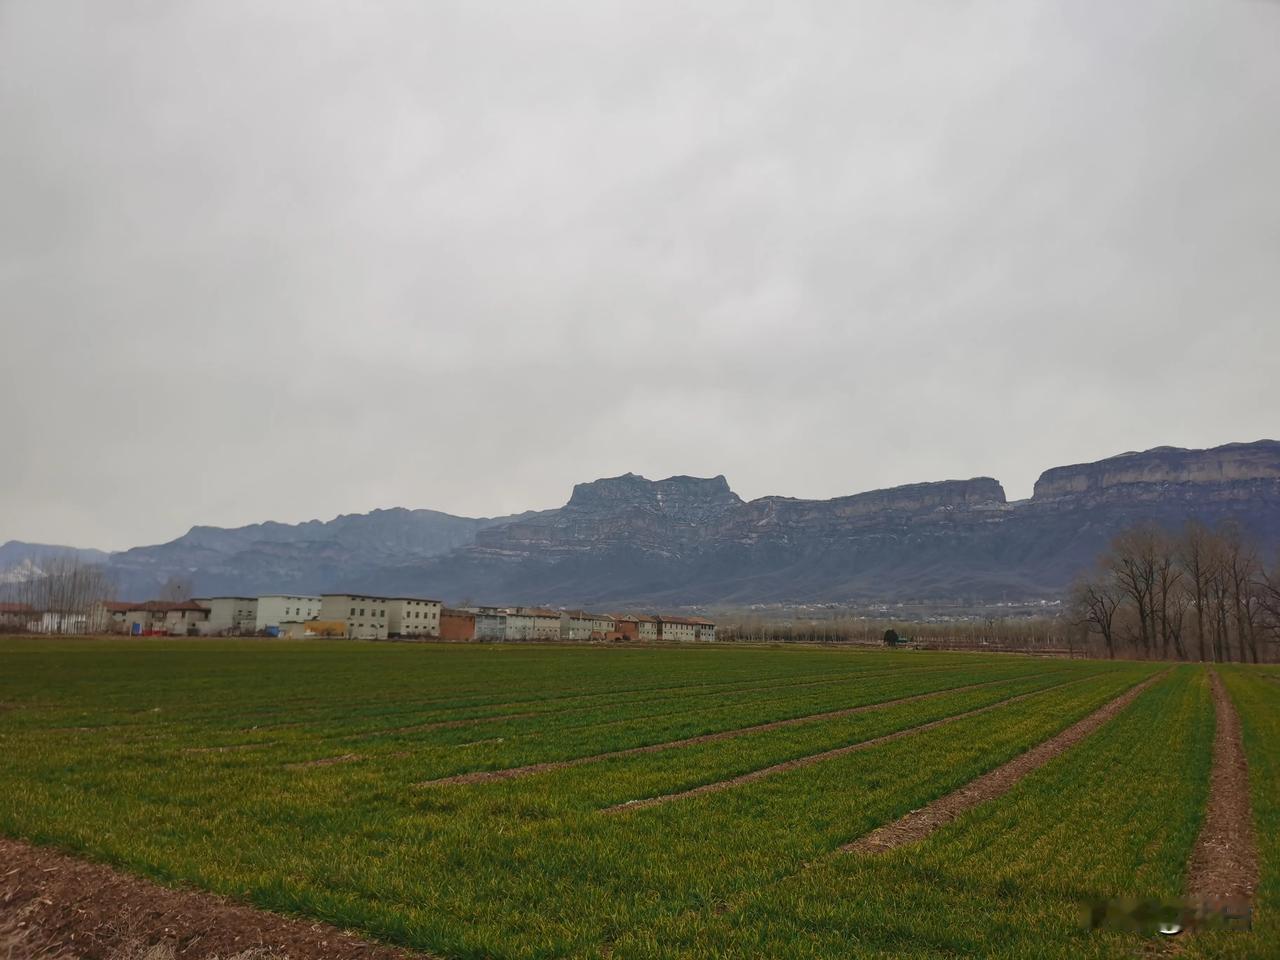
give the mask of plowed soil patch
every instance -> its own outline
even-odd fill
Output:
[[[617,758],[646,754],[687,746],[709,743],[747,735],[806,723],[838,718],[891,707],[1009,681],[1002,679],[914,695],[881,702],[763,723],[648,745],[624,749],[561,761],[551,761],[498,770],[478,771],[422,782],[416,785],[420,787],[471,784],[510,779]]]
[[[373,943],[329,925],[282,917],[203,892],[170,889],[114,869],[18,841],[0,838],[0,955],[15,960],[140,960],[148,955],[172,957],[176,960],[210,960],[256,954],[291,960],[412,960],[425,956]]]
[[[969,809],[1006,793],[1020,780],[1087,737],[1113,718],[1150,686],[1167,673],[1145,680],[1055,736],[949,794],[884,826],[841,848],[844,852],[877,853],[922,840]]]
[[[680,792],[630,801],[603,809],[607,813],[641,809],[665,803],[732,788],[796,769],[823,762],[923,732],[963,719],[985,713],[1003,706],[1035,696],[1057,687],[1082,681],[1074,680],[1051,687],[1006,698],[995,703],[853,744],[779,763],[722,781],[706,784]]]
[[[1216,716],[1215,737],[1208,803],[1204,822],[1188,862],[1187,893],[1190,898],[1220,905],[1249,905],[1258,885],[1259,869],[1250,805],[1248,767],[1242,741],[1240,720],[1230,696],[1215,670],[1210,672]]]

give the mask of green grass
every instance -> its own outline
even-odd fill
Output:
[[[1175,894],[1202,809],[1212,734],[1212,709],[1203,672],[1187,666],[1146,691],[1114,722],[995,801],[954,822],[923,845],[874,861],[832,852],[874,827],[957,787],[1052,735],[1159,669],[1153,665],[900,652],[714,647],[692,649],[192,641],[57,641],[0,640],[0,832],[56,845],[168,882],[186,882],[278,910],[324,919],[449,957],[597,957],[752,956],[1110,956],[1134,947],[1131,938],[1082,934],[1073,924],[1080,895]],[[923,694],[929,699],[489,783],[419,786],[439,776],[574,758]],[[1227,678],[1243,709],[1249,748],[1272,758],[1255,767],[1256,791],[1277,793],[1276,683],[1239,668]],[[679,791],[986,707],[980,714],[725,790],[639,810],[604,813],[614,803]],[[357,753],[356,762],[296,769],[291,763]],[[192,748],[247,745],[255,748],[195,753]]]
[[[1021,781],[1009,794],[970,811],[920,844],[877,856],[837,853],[810,869],[754,891],[730,912],[710,918],[689,915],[645,935],[664,945],[652,955],[786,955],[808,957],[847,955],[931,957],[1119,957],[1135,955],[1136,938],[1084,932],[1079,922],[1080,905],[1093,899],[1126,896],[1176,898],[1181,891],[1183,868],[1198,829],[1207,786],[1213,729],[1212,707],[1203,674],[1183,667],[1175,678],[1157,684],[1099,733]],[[859,891],[857,896],[833,895],[833,891]]]

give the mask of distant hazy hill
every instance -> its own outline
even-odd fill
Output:
[[[0,572],[7,571],[20,566],[28,569],[39,566],[42,561],[55,556],[75,555],[86,562],[99,563],[107,561],[110,556],[106,551],[45,544],[38,544],[12,540],[0,545]]]
[[[460,517],[436,511],[395,508],[295,524],[269,522],[236,528],[194,526],[187,534],[165,544],[135,548],[111,555],[110,565],[122,596],[141,597],[151,594],[171,576],[193,580],[197,593],[220,594],[316,591],[340,586],[370,569],[391,562],[416,562],[432,558],[473,542],[478,531],[509,518],[481,519]]]
[[[289,590],[361,589],[483,601],[580,604],[676,604],[891,599],[1017,599],[1061,594],[1075,573],[1092,562],[1116,531],[1142,518],[1176,527],[1192,516],[1211,521],[1234,517],[1270,551],[1280,545],[1280,443],[1267,440],[1200,450],[1163,448],[1045,471],[1029,500],[1008,503],[1000,483],[990,478],[923,483],[821,501],[768,497],[745,503],[722,478],[675,477],[655,482],[631,474],[577,485],[564,508],[495,519],[470,519],[424,510],[387,510],[295,525],[268,523],[229,530],[200,526],[170,543],[113,554],[109,560],[124,596],[145,598],[171,575],[190,577],[198,593],[254,593]]]

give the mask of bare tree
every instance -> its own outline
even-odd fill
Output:
[[[1250,592],[1258,572],[1258,561],[1256,552],[1244,538],[1238,525],[1233,523],[1224,526],[1221,535],[1223,550],[1223,568],[1230,599],[1230,607],[1234,625],[1238,659],[1242,662],[1248,661],[1251,654],[1253,662],[1258,662],[1256,643],[1252,635],[1252,617],[1249,610],[1251,601]]]
[[[1280,646],[1280,553],[1270,570],[1262,569],[1255,584],[1255,590],[1261,623],[1259,632],[1265,632],[1272,644]]]
[[[1150,524],[1141,524],[1123,531],[1113,540],[1107,563],[1115,583],[1123,594],[1132,602],[1138,625],[1137,639],[1144,656],[1150,656],[1154,631],[1156,627],[1154,611],[1157,579],[1157,555],[1160,551],[1159,542],[1162,537],[1159,529]]]
[[[1086,624],[1091,631],[1095,631],[1102,636],[1109,660],[1115,658],[1114,630],[1115,616],[1120,603],[1120,595],[1109,580],[1104,578],[1086,578],[1078,581],[1073,589],[1072,605],[1076,613],[1077,621]]]
[[[1200,520],[1193,520],[1187,524],[1179,545],[1179,561],[1188,578],[1195,612],[1198,653],[1198,659],[1202,662],[1208,660],[1211,650],[1206,644],[1206,608],[1208,600],[1208,582],[1210,578],[1211,556],[1211,534]]]
[[[1152,541],[1153,552],[1154,584],[1152,608],[1153,618],[1159,633],[1162,659],[1169,659],[1171,646],[1179,659],[1187,659],[1181,640],[1181,619],[1184,606],[1183,572],[1177,562],[1177,548],[1172,538],[1162,531],[1156,531]]]

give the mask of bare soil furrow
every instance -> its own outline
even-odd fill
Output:
[[[1218,907],[1247,907],[1251,904],[1259,879],[1259,865],[1252,821],[1247,760],[1243,746],[1240,719],[1230,696],[1216,671],[1211,668],[1210,673],[1216,717],[1214,746],[1209,795],[1204,821],[1188,862],[1186,887],[1188,898]]]
[[[1083,678],[1009,697],[988,705],[908,728],[868,740],[779,763],[728,779],[707,784],[674,793],[629,801],[606,808],[602,812],[611,813],[641,809],[709,793],[717,792],[760,780],[778,774],[819,763],[927,731],[963,719],[985,713],[1066,685],[1083,682]]]
[[[159,956],[182,960],[214,960],[218,958],[257,956],[309,960],[424,960],[426,955],[374,943],[328,924],[284,917],[197,890],[171,889],[100,864],[86,862],[56,851],[0,837],[0,952],[14,958],[57,958],[61,960],[118,960]]]
[[[1020,780],[1089,736],[1122,711],[1150,686],[1167,675],[1166,671],[1142,682],[1053,737],[960,788],[842,847],[843,852],[868,854],[881,852],[922,840],[969,809],[1006,793]]]
[[[709,743],[807,723],[850,716],[950,694],[1011,681],[1002,679],[924,693],[880,702],[774,721],[652,744],[618,750],[560,761],[550,761],[497,770],[478,771],[420,782],[419,787],[471,784],[510,779],[612,759],[640,755],[688,746]]]

